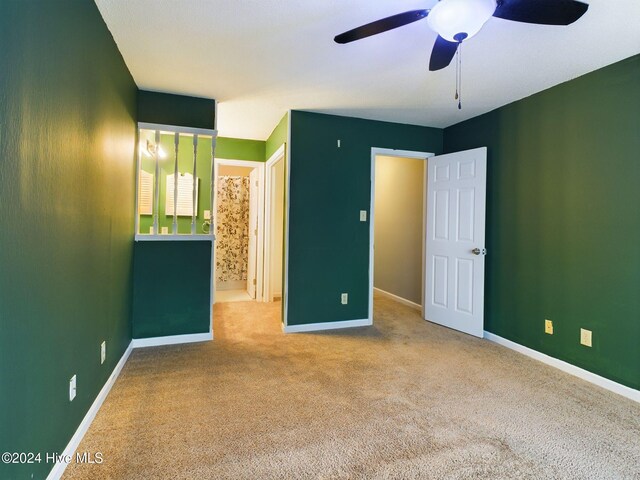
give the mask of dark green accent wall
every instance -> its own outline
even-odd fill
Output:
[[[272,132],[266,141],[265,156],[265,161],[269,159],[278,149],[283,144],[287,142],[289,130],[289,113],[286,113]]]
[[[291,124],[290,192],[288,297],[288,324],[292,325],[362,319],[368,317],[369,222],[359,222],[359,210],[369,210],[370,200],[371,148],[375,147],[441,153],[443,131],[439,129],[296,111],[291,111]],[[349,293],[349,305],[340,304],[340,295],[343,291]],[[341,148],[337,147],[337,139],[341,139]]]
[[[215,121],[215,100],[188,96],[140,90],[138,96],[138,121],[143,122],[208,129],[214,129]]]
[[[253,161],[265,161],[265,141],[242,139],[223,137],[217,139],[215,154],[216,158]]]
[[[136,127],[136,87],[93,0],[28,1],[0,1],[0,204],[2,231],[0,238],[0,451],[20,452],[62,452],[130,342],[135,161],[134,154]],[[0,464],[0,479],[45,478],[53,464],[41,463],[18,465]],[[73,374],[77,374],[77,398],[69,403],[68,384]],[[100,342],[107,340],[107,363],[100,365]]]
[[[211,241],[139,241],[135,243],[133,311],[133,338],[144,338],[209,332],[211,323],[210,316]]]
[[[444,137],[446,153],[484,146],[488,148],[487,234],[485,328],[495,334],[634,388],[640,388],[640,216],[638,212],[640,201],[640,56],[635,56],[473,119],[445,129]],[[593,330],[593,348],[579,345],[580,327]],[[554,336],[544,334],[544,318],[554,320]]]

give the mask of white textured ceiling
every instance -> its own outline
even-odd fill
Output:
[[[429,54],[436,35],[429,28],[425,20],[347,45],[334,44],[334,35],[379,18],[412,9],[432,7],[436,0],[95,0],[139,88],[218,99],[218,128],[221,136],[265,139],[288,109],[299,109],[444,128],[640,52],[640,0],[586,0],[591,9],[577,23],[568,27],[538,26],[491,18],[480,33],[463,46],[463,111],[458,111],[454,98],[455,66],[436,72],[428,72]]]

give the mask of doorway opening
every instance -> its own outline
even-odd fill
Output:
[[[253,301],[264,302],[279,302],[283,299],[284,279],[284,251],[286,176],[285,143],[265,162],[220,159],[216,158],[214,164],[215,189],[213,213],[211,221],[216,236],[213,259],[213,277],[214,303]]]
[[[373,324],[373,302],[374,282],[382,282],[380,275],[373,277],[376,266],[376,257],[384,254],[385,245],[375,244],[383,252],[374,251],[374,242],[383,242],[375,230],[376,221],[374,213],[377,208],[381,210],[400,198],[404,202],[392,207],[388,222],[394,222],[393,235],[400,238],[412,232],[411,245],[416,245],[416,228],[411,228],[410,221],[421,225],[422,246],[419,265],[421,269],[421,304],[406,298],[407,295],[415,295],[415,291],[402,286],[403,276],[396,276],[395,283],[385,280],[387,288],[405,288],[406,296],[385,290],[396,299],[420,309],[425,320],[483,338],[484,332],[484,308],[485,226],[487,154],[486,146],[469,150],[435,156],[431,154],[372,148],[370,251],[370,292],[369,319]],[[405,199],[410,191],[415,191],[419,182],[414,180],[415,186],[395,190],[377,206],[376,197],[376,180],[380,185],[382,172],[377,172],[378,155],[423,160],[421,218],[419,223],[415,214],[412,220],[406,217],[418,200],[415,194],[413,200]],[[405,275],[417,276],[417,272],[406,270],[409,264],[404,262],[405,252],[397,250],[409,248],[408,243],[394,246],[395,262],[402,262]],[[394,176],[386,172],[384,181]],[[384,210],[382,212],[380,224],[384,222]],[[400,253],[404,256],[401,260],[396,256]],[[414,267],[417,255],[414,250]],[[398,224],[398,217],[405,217]],[[408,178],[406,171],[402,178]]]
[[[372,149],[370,241],[370,295],[369,318],[373,322],[373,298],[374,294],[390,298],[422,312],[425,280],[424,259],[427,174],[427,160],[433,154],[425,152],[415,152],[380,149]]]
[[[216,237],[214,260],[214,302],[219,303],[260,300],[261,287],[260,276],[262,232],[262,190],[263,166],[262,162],[215,159],[215,187],[213,224]]]

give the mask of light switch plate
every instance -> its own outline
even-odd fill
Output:
[[[545,320],[545,333],[551,335],[553,335],[553,324],[552,320],[546,319]]]
[[[360,213],[360,221],[362,222],[366,222],[367,220],[367,211],[365,210],[361,210]]]
[[[345,305],[348,304],[348,293],[342,293],[341,296],[341,304]]]
[[[580,328],[580,343],[585,346],[590,347],[592,347],[592,331]]]
[[[69,385],[69,401],[72,401],[76,396],[76,375],[73,375],[70,380]]]

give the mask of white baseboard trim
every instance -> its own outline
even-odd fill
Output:
[[[167,336],[147,338],[137,339],[132,339],[132,348],[139,348],[169,345],[189,343],[202,342],[213,340],[213,332],[208,332],[206,333],[190,334]]]
[[[155,346],[208,341],[213,339],[213,332],[208,333],[180,335],[139,339],[132,339],[129,345],[91,406],[71,439],[62,453],[61,458],[72,458],[82,439],[89,428],[92,422],[126,363],[133,349]],[[58,461],[47,476],[47,480],[59,480],[62,476],[68,464],[66,461]]]
[[[378,288],[374,287],[374,292],[382,296],[389,298],[419,311],[422,311],[422,306],[416,303],[386,291],[382,290]]]
[[[640,403],[640,391],[626,386],[566,362],[547,355],[489,332],[485,331],[484,338],[530,357],[594,384],[608,390]]]
[[[319,331],[341,329],[367,326],[371,326],[373,322],[369,319],[357,319],[359,320],[354,320],[330,322],[325,322],[319,323],[283,326],[284,333],[295,333]]]
[[[74,434],[62,453],[61,458],[72,458],[75,452],[84,436],[109,393],[116,380],[120,374],[130,355],[133,347],[131,342],[120,359],[109,377],[94,401]],[[46,480],[57,480],[61,478],[69,462],[60,460],[56,463],[48,475]]]

